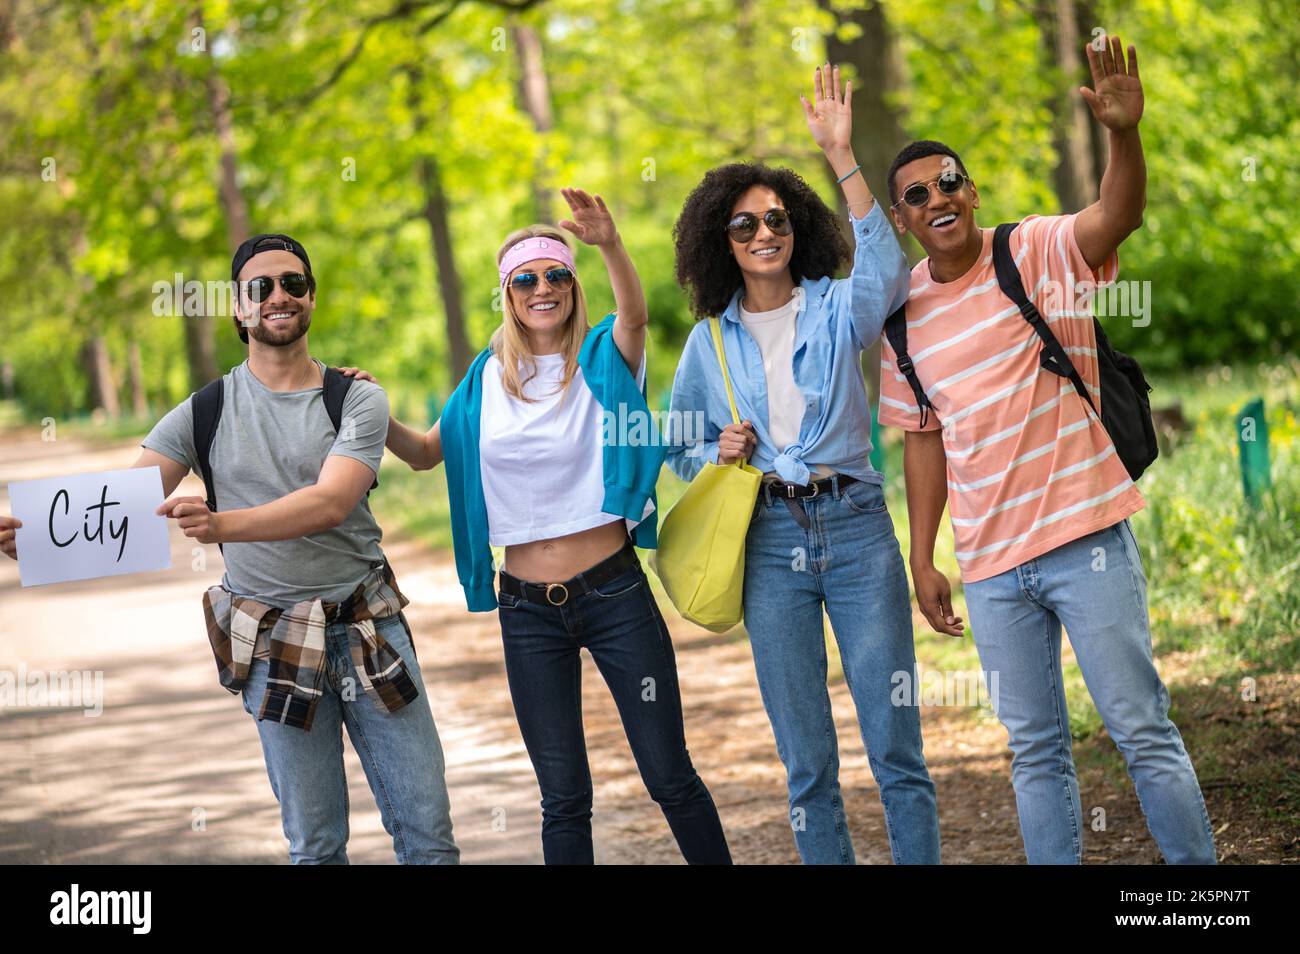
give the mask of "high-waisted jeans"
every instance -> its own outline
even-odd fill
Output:
[[[497,594],[509,686],[520,729],[541,789],[543,854],[546,864],[592,864],[594,859],[591,824],[593,792],[582,721],[580,649],[588,649],[612,693],[639,770],[651,797],[659,804],[687,863],[730,864],[731,858],[716,808],[687,751],[675,659],[671,639],[639,563],[600,587],[555,606]]]
[[[915,664],[910,598],[903,560],[880,485],[856,482],[792,503],[803,508],[809,527],[801,527],[782,500],[759,493],[746,542],[744,611],[761,693],[787,774],[791,826],[801,859],[807,864],[853,864],[855,857],[840,795],[838,746],[827,685],[828,670],[822,609],[829,615],[871,769],[878,786],[894,862],[939,864],[939,832],[935,791],[924,760],[919,712],[914,704],[895,705],[891,696],[896,675],[913,676]]]

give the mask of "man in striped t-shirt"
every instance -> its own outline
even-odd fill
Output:
[[[999,289],[993,262],[993,231],[975,224],[979,196],[958,155],[939,142],[921,141],[906,147],[893,162],[888,177],[895,226],[915,236],[929,256],[913,269],[906,310],[907,350],[931,408],[924,416],[887,340],[883,346],[879,422],[906,429],[904,466],[911,532],[910,560],[918,605],[936,631],[961,636],[946,577],[933,564],[933,544],[945,503],[950,505],[956,549],[976,644],[999,718],[1009,733],[1013,780],[1026,853],[1030,863],[1077,863],[1082,857],[1083,816],[1072,758],[1060,657],[1061,626],[1065,627],[1090,692],[1112,738],[1124,754],[1152,833],[1168,863],[1215,863],[1213,836],[1193,766],[1168,712],[1168,696],[1151,659],[1144,573],[1128,519],[1144,502],[1102,425],[1069,380],[1039,368],[1041,341],[1016,307]],[[1144,105],[1134,49],[1110,37],[1103,52],[1087,48],[1095,88],[1082,91],[1095,116],[1108,130],[1110,156],[1097,201],[1076,215],[1028,216],[1011,233],[1010,248],[1026,290],[1078,370],[1099,409],[1101,398],[1091,292],[1118,277],[1117,245],[1140,225],[1145,199],[1145,166],[1137,127]]]

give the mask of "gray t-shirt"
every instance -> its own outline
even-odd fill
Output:
[[[255,377],[244,362],[224,376],[224,406],[209,455],[219,512],[262,505],[317,482],[327,455],[340,455],[362,461],[378,474],[385,443],[390,411],[384,389],[371,382],[353,381],[342,407],[342,426],[337,436],[327,413],[320,387],[288,392],[271,391]],[[364,496],[339,527],[304,537],[282,541],[225,543],[223,552],[226,568],[223,584],[230,592],[283,608],[311,598],[335,603],[349,596],[373,566],[382,561],[381,532]],[[160,420],[141,444],[187,466],[201,477],[193,440],[191,403],[189,397]]]

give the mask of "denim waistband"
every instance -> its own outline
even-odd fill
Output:
[[[621,548],[613,554],[593,565],[584,569],[569,579],[561,582],[568,584],[577,582],[582,576],[598,571],[606,570],[613,564],[625,561],[627,553],[635,557],[635,549],[629,536]],[[498,571],[500,576],[523,584],[546,585],[547,581],[538,581],[528,580],[512,575],[502,568]]]
[[[843,487],[859,481],[859,479],[839,474],[832,474],[831,476],[814,481],[810,483],[827,488],[817,494],[795,498],[803,500],[811,500],[823,495],[827,495],[838,498],[843,491]],[[760,487],[759,496],[769,507],[776,501],[783,501],[792,499],[779,493],[775,494],[772,491],[773,485],[778,484],[784,485],[785,481],[764,478]]]

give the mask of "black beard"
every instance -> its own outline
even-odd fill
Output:
[[[247,329],[250,337],[265,345],[273,347],[283,347],[293,344],[307,333],[310,326],[311,316],[309,312],[298,311],[291,328],[268,331],[268,327],[261,319]]]

